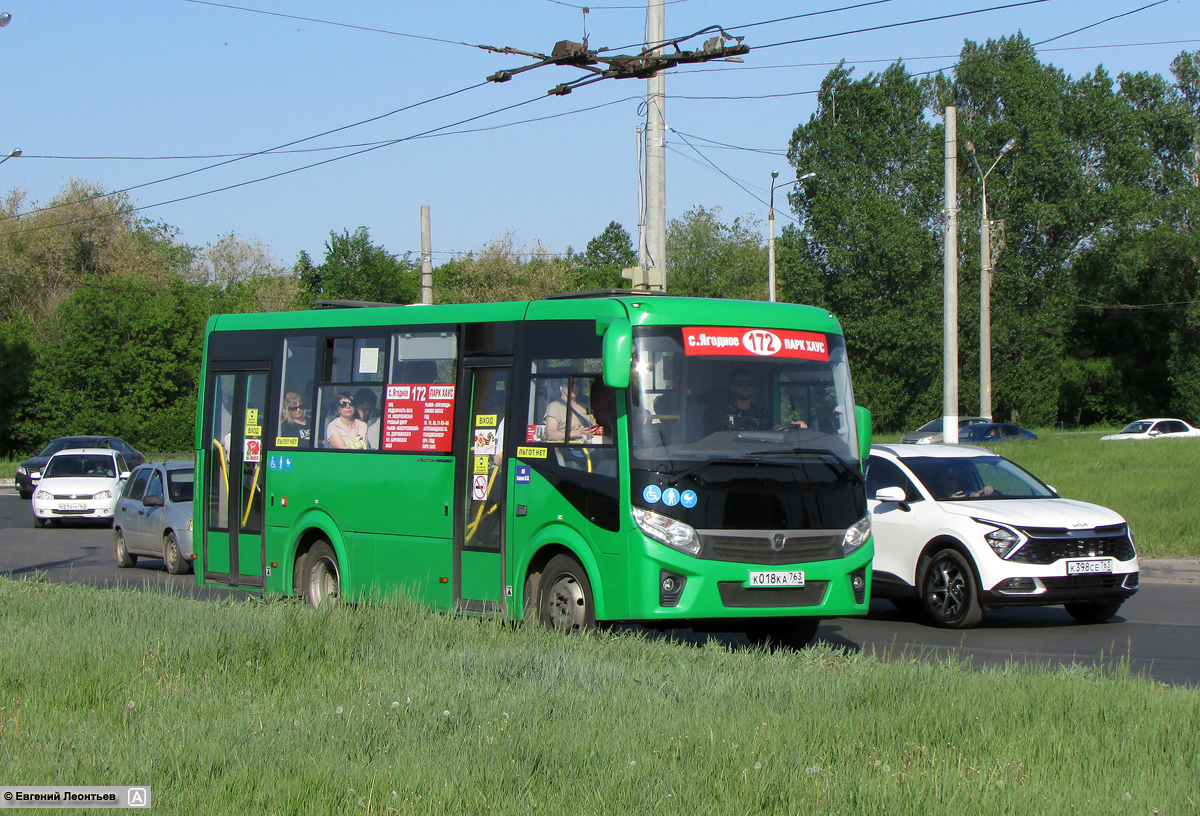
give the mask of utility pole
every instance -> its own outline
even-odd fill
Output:
[[[986,178],[1004,156],[1017,142],[1011,138],[1003,147],[995,160],[985,173],[979,166],[973,142],[967,140],[966,144],[980,176],[981,186],[980,262],[981,266],[980,289],[980,416],[992,421],[992,395],[990,293],[993,276],[993,268],[991,248],[991,222],[988,217],[986,185]]]
[[[432,305],[433,301],[432,266],[431,255],[431,233],[430,210],[429,205],[422,205],[420,209],[421,223],[421,303],[425,305]]]
[[[657,71],[647,79],[646,144],[646,208],[647,256],[645,268],[659,271],[653,278],[666,290],[665,117],[665,77],[663,71]],[[665,34],[664,0],[647,0],[647,46],[655,46],[650,52],[651,57],[661,55],[663,51],[662,44]]]
[[[945,180],[944,191],[945,213],[944,248],[944,322],[943,345],[944,354],[943,397],[943,442],[951,444],[958,444],[958,342],[957,243],[957,148],[956,107],[948,106],[945,110]]]

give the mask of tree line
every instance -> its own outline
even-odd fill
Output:
[[[955,105],[960,146],[958,173],[960,413],[977,409],[981,177],[1011,139],[1015,145],[987,174],[987,209],[993,224],[992,349],[995,415],[1031,425],[1113,423],[1148,414],[1200,417],[1200,299],[1196,295],[1200,250],[1192,223],[1200,197],[1200,52],[1179,54],[1169,77],[1144,73],[1110,76],[1101,68],[1076,80],[1039,61],[1030,41],[1018,35],[981,44],[967,42],[953,74],[920,79],[899,64],[858,78],[842,64],[822,82],[816,111],[791,137],[788,156],[799,181],[788,199],[793,219],[777,241],[778,299],[826,307],[840,318],[850,351],[858,401],[873,410],[877,429],[899,431],[941,412],[944,109]],[[366,228],[330,232],[320,263],[303,251],[291,268],[280,264],[266,247],[231,233],[204,247],[191,246],[169,225],[141,217],[125,196],[73,179],[50,202],[32,203],[17,189],[0,202],[0,456],[31,451],[56,435],[111,432],[151,451],[190,449],[204,325],[214,313],[308,309],[321,299],[408,303],[420,300],[419,263],[375,244]],[[614,221],[581,252],[522,247],[508,234],[434,269],[436,303],[539,298],[548,293],[625,287],[620,271],[637,263],[631,235]],[[767,249],[753,215],[724,220],[720,210],[695,207],[668,224],[668,288],[673,294],[762,300],[767,298]]]

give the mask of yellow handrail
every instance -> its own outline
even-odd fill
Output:
[[[464,545],[470,542],[485,515],[490,515],[496,510],[497,504],[493,503],[485,508],[484,504],[481,503],[477,511],[475,519],[467,525],[465,534]],[[492,468],[488,478],[487,487],[487,492],[489,496],[496,477],[501,468],[497,466]]]

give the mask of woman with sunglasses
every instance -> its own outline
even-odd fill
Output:
[[[326,434],[326,442],[329,447],[336,449],[351,449],[364,450],[368,447],[366,442],[367,424],[356,417],[356,409],[352,395],[348,392],[338,393],[336,406],[337,414],[327,425]]]
[[[312,428],[309,422],[308,412],[301,396],[295,392],[287,392],[284,396],[278,436],[281,438],[296,439],[298,447],[310,447],[312,443]]]

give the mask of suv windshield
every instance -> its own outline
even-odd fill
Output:
[[[929,457],[906,457],[902,460],[935,499],[939,501],[1020,499],[1037,498],[1054,498],[1055,494],[1038,479],[1008,460],[998,456],[982,457],[965,458]]]
[[[843,476],[860,471],[851,387],[843,339],[839,335],[811,332],[719,327],[646,328],[634,330],[634,370],[629,393],[631,450],[636,466],[666,475],[695,472],[709,464],[754,464],[794,468],[800,459]]]

